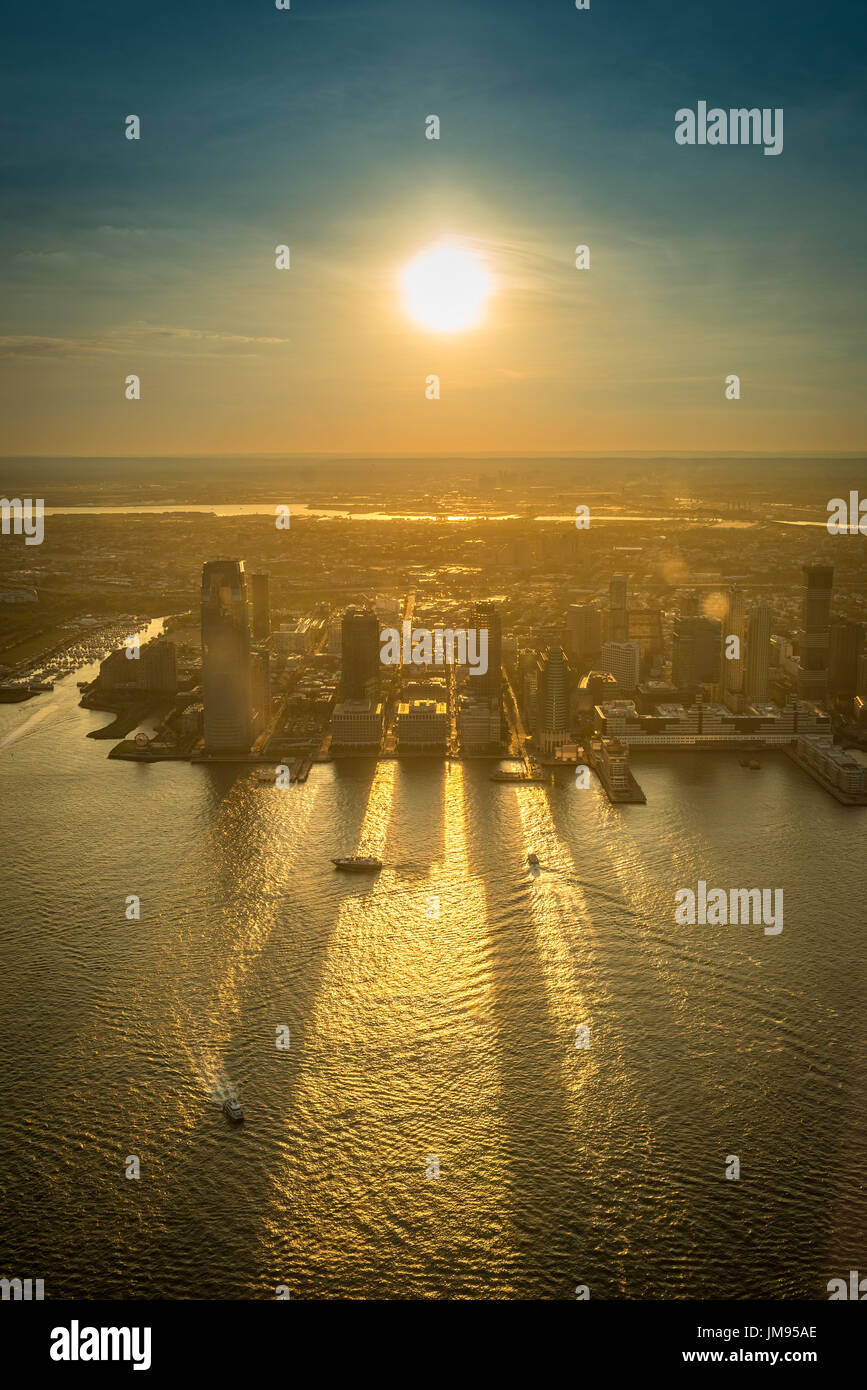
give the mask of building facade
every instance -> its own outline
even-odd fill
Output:
[[[201,603],[202,679],[205,751],[216,753],[247,753],[251,747],[253,735],[251,675],[251,648],[244,562],[239,560],[218,560],[205,563],[203,570]]]
[[[834,569],[831,565],[814,564],[803,566],[805,584],[803,598],[802,625],[799,635],[800,648],[798,690],[802,699],[823,701],[827,699],[829,680],[831,605]]]
[[[381,673],[379,620],[373,610],[351,607],[343,614],[341,639],[342,691],[344,699],[376,699],[380,686]]]
[[[746,745],[776,745],[793,744],[804,735],[831,735],[831,720],[812,705],[793,698],[784,708],[770,705],[758,706],[743,714],[736,714],[719,704],[698,703],[687,709],[679,705],[660,705],[653,714],[640,714],[632,701],[617,701],[596,707],[596,730],[602,737],[616,737],[629,746],[680,746],[706,748]]]
[[[601,660],[602,669],[615,677],[619,691],[630,692],[636,688],[639,682],[640,654],[638,644],[632,640],[623,642],[607,642],[603,644]]]

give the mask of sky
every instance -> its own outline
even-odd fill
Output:
[[[565,0],[295,1],[281,12],[269,0],[124,6],[101,2],[18,7],[8,15],[0,76],[3,137],[0,141],[0,454],[123,455],[655,450],[825,452],[864,449],[865,12],[861,1],[739,0],[708,6],[689,0],[592,0],[588,12]],[[469,252],[493,284],[479,325],[441,334],[407,317],[400,290],[401,272],[417,255],[445,242]],[[674,112],[698,105],[784,109],[784,151],[770,158],[758,147],[677,145]],[[141,140],[125,139],[126,115],[141,117]],[[141,400],[124,399],[127,375],[140,376]],[[291,269],[275,269],[276,246],[290,246]],[[590,246],[590,269],[575,269],[576,245]],[[424,138],[428,115],[440,116],[440,140]],[[728,375],[740,376],[740,400],[725,399]],[[429,376],[439,377],[439,400],[425,395]]]

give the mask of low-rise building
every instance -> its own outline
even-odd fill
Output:
[[[458,722],[462,750],[467,753],[482,753],[496,750],[500,740],[500,716],[497,702],[485,699],[474,699],[467,696],[460,699]]]
[[[383,704],[369,699],[349,699],[338,703],[334,709],[331,722],[332,738],[332,751],[370,749],[378,751],[381,743],[383,728]]]
[[[448,742],[448,723],[446,702],[432,700],[417,699],[398,704],[397,724],[398,752],[429,752],[433,754],[445,754]]]
[[[830,738],[824,736],[807,735],[797,738],[797,753],[823,777],[844,792],[855,795],[867,795],[867,768],[843,749],[833,744]]]
[[[652,714],[640,714],[634,702],[623,700],[597,705],[595,711],[595,728],[604,737],[613,737],[630,746],[687,746],[707,748],[752,744],[775,745],[793,744],[803,735],[831,735],[831,720],[812,703],[790,699],[786,706],[756,705],[743,714],[734,714],[722,705],[699,702],[688,708],[678,704],[660,704]]]

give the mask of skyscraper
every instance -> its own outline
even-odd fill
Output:
[[[582,672],[592,667],[601,652],[602,642],[602,610],[592,604],[570,604],[567,617],[567,642],[572,656],[578,664]]]
[[[550,752],[570,739],[570,712],[569,667],[564,653],[561,647],[552,647],[537,660],[537,674],[535,734],[537,745],[541,751]]]
[[[243,560],[218,560],[205,563],[203,567],[201,625],[202,651],[202,678],[205,749],[209,752],[249,752],[252,741],[251,658],[245,570]]]
[[[830,641],[830,612],[834,569],[830,565],[814,564],[803,567],[805,581],[802,626],[799,636],[800,644],[799,671],[799,695],[805,700],[820,701],[827,699],[829,675]]]
[[[625,642],[628,638],[628,612],[627,608],[628,576],[623,574],[616,574],[611,577],[609,588],[609,615],[608,640],[612,642]]]
[[[721,624],[717,621],[705,618],[680,616],[675,620],[673,639],[672,678],[674,685],[683,688],[704,684],[714,684],[720,679]]]
[[[252,606],[252,632],[253,640],[257,642],[266,641],[270,634],[270,577],[268,573],[257,572],[250,575]]]
[[[271,713],[270,658],[270,654],[267,648],[262,648],[252,652],[251,663],[251,693],[254,723],[257,731],[263,731],[267,728]]]
[[[846,697],[852,697],[857,691],[857,676],[859,659],[864,649],[864,628],[861,624],[842,618],[836,618],[831,620],[830,631],[829,670],[829,693]]]
[[[381,674],[379,623],[374,610],[351,607],[344,612],[342,623],[341,648],[343,699],[374,699],[378,693]]]
[[[642,661],[649,665],[662,659],[664,647],[661,610],[657,608],[633,608],[628,611],[628,628],[629,640],[637,643]]]
[[[734,713],[742,713],[744,705],[744,687],[746,628],[746,611],[744,590],[734,585],[728,592],[728,611],[722,625],[721,676],[724,704]],[[727,655],[730,649],[734,655]]]
[[[744,687],[746,700],[749,704],[764,703],[768,700],[771,650],[771,611],[769,605],[760,601],[752,607],[749,614],[747,629]]]
[[[601,658],[601,670],[615,676],[619,690],[624,693],[633,691],[639,682],[640,651],[638,644],[632,640],[624,642],[608,642],[603,644]]]
[[[487,630],[487,669],[486,674],[472,677],[472,696],[479,698],[485,698],[499,702],[501,693],[502,672],[502,632],[501,615],[497,606],[489,602],[478,602],[472,605],[470,616],[470,627],[477,632]]]

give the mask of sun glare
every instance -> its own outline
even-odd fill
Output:
[[[410,317],[423,327],[438,332],[457,332],[473,327],[481,321],[486,301],[492,289],[491,280],[479,259],[473,253],[451,246],[439,246],[422,253],[404,269],[401,279],[405,308]]]

